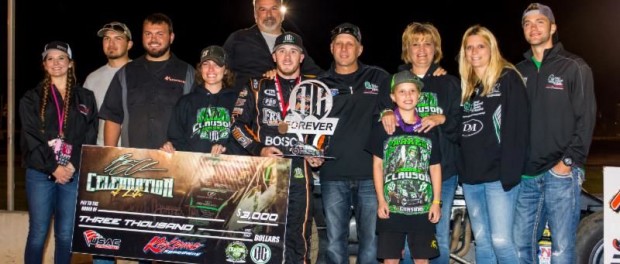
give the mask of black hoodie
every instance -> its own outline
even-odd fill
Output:
[[[439,143],[442,155],[441,165],[442,171],[442,178],[444,181],[458,174],[457,164],[460,153],[459,154],[458,140],[460,135],[461,113],[460,102],[461,92],[459,80],[456,76],[449,75],[433,76],[433,73],[439,66],[433,63],[422,78],[424,85],[421,98],[416,108],[418,114],[422,117],[434,114],[443,114],[446,119],[444,124],[436,127],[439,137]],[[387,89],[385,94],[380,94],[377,106],[377,112],[387,109],[394,109],[395,106],[390,97],[390,89]],[[412,64],[406,64],[398,67],[398,71],[411,70]]]
[[[232,111],[239,93],[231,88],[222,88],[218,93],[214,94],[205,89],[203,85],[197,85],[192,88],[192,92],[181,97],[176,104],[172,112],[168,128],[168,140],[172,142],[176,150],[183,151],[210,153],[213,145],[218,144],[225,146],[226,150],[225,154],[247,154],[231,135],[232,117]]]

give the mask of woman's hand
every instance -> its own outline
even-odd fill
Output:
[[[226,147],[220,144],[214,144],[211,149],[211,154],[217,155],[218,154],[222,154],[226,151]]]
[[[65,184],[70,182],[73,177],[74,172],[75,174],[75,169],[73,165],[70,163],[64,166],[60,164],[52,174],[56,179],[55,183],[61,184]]]

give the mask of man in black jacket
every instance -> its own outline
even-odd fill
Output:
[[[585,164],[591,141],[595,122],[596,106],[591,69],[582,58],[566,51],[561,43],[553,41],[557,38],[557,27],[553,13],[549,7],[538,3],[528,5],[522,17],[522,24],[525,38],[532,48],[525,53],[525,59],[516,66],[524,77],[531,108],[531,134],[529,159],[526,165],[517,202],[515,217],[514,237],[521,263],[537,263],[538,241],[547,221],[553,238],[552,251],[552,263],[575,263],[575,248],[576,232],[580,215],[580,189],[584,174],[583,168]]]
[[[326,147],[326,155],[336,159],[326,161],[320,171],[320,177],[323,205],[327,227],[328,244],[327,249],[327,263],[348,263],[348,224],[351,216],[350,207],[354,206],[357,227],[359,246],[357,263],[377,263],[376,254],[377,242],[375,232],[377,213],[377,201],[373,180],[372,155],[365,150],[371,130],[374,110],[380,89],[389,89],[389,74],[381,68],[363,64],[358,59],[363,50],[359,27],[349,23],[343,23],[332,30],[332,40],[330,47],[334,62],[328,71],[318,78],[331,89],[333,97],[333,107],[329,116],[339,118],[337,126]]]
[[[254,16],[256,24],[249,28],[241,29],[230,34],[223,46],[229,56],[230,68],[236,74],[235,89],[240,90],[248,82],[250,77],[259,77],[264,73],[275,68],[272,57],[272,52],[276,38],[283,33],[282,23],[284,19],[284,15],[281,10],[282,4],[282,0],[253,0],[254,12]],[[301,67],[301,73],[306,74],[317,75],[323,71],[312,59],[306,52],[304,62]]]

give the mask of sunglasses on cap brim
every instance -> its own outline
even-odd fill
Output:
[[[340,27],[332,30],[331,35],[332,33],[332,37],[335,37],[336,35],[343,34],[343,33],[350,34],[356,37],[356,39],[359,34],[359,33],[357,29],[352,27]]]
[[[125,28],[117,24],[107,24],[103,26],[103,29],[110,29],[119,32],[121,32],[127,35],[128,34],[125,29]]]

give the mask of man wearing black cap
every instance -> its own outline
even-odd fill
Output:
[[[124,23],[118,22],[112,22],[103,26],[96,34],[102,38],[103,51],[108,61],[107,63],[89,74],[86,79],[84,86],[95,93],[98,108],[100,108],[105,96],[107,90],[115,73],[123,66],[130,61],[129,56],[129,51],[133,45],[132,36],[130,30]],[[103,146],[104,121],[100,120],[98,137],[97,138],[97,145]]]
[[[320,171],[321,190],[328,235],[327,258],[328,263],[348,263],[348,227],[351,206],[353,205],[356,219],[359,245],[357,263],[376,263],[377,242],[375,232],[377,213],[377,200],[373,182],[372,155],[364,150],[372,127],[373,114],[380,89],[389,89],[389,74],[379,67],[366,65],[357,60],[363,51],[360,28],[352,24],[344,23],[332,30],[332,40],[330,47],[334,60],[329,71],[319,77],[332,91],[333,99],[333,107],[330,115],[340,119],[333,135],[328,140],[326,155],[336,157],[324,163]]]
[[[277,76],[273,79],[261,78],[251,78],[248,86],[241,90],[233,112],[234,122],[232,130],[233,137],[251,154],[257,156],[280,156],[291,153],[291,148],[301,140],[296,134],[286,133],[286,129],[280,131],[289,107],[297,107],[288,104],[289,98],[294,87],[302,81],[309,78],[300,74],[300,66],[306,57],[301,37],[293,32],[286,32],[276,38],[272,58],[276,65]],[[309,251],[312,213],[311,194],[312,183],[310,167],[320,167],[324,159],[313,157],[292,157],[289,197],[286,226],[285,253],[285,263],[309,263],[310,259]]]
[[[532,48],[524,54],[525,59],[516,66],[524,78],[531,108],[530,154],[521,183],[521,187],[517,200],[513,233],[521,263],[537,263],[538,241],[547,221],[553,240],[552,246],[551,263],[582,263],[575,256],[576,232],[580,216],[580,196],[581,184],[584,179],[584,166],[590,146],[595,122],[596,106],[592,71],[583,59],[565,50],[562,44],[557,41],[557,27],[553,13],[548,6],[537,3],[529,4],[522,16],[522,25],[525,38]]]
[[[237,75],[235,87],[240,90],[246,84],[250,77],[257,77],[270,70],[274,69],[273,61],[271,57],[274,50],[275,39],[284,32],[282,25],[284,18],[281,0],[253,0],[254,13],[254,17],[256,24],[249,28],[241,29],[230,34],[223,46],[229,56],[230,67]],[[305,57],[304,62],[301,66],[301,73],[316,75],[324,71],[317,66],[310,56],[305,52]]]

